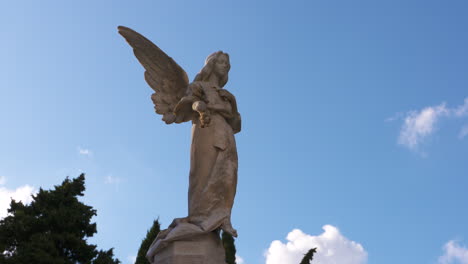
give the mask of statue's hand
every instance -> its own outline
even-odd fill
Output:
[[[198,113],[205,112],[207,108],[207,107],[206,103],[202,101],[197,101],[192,104],[192,109],[195,111],[200,112]]]
[[[209,111],[205,102],[201,101],[197,101],[193,103],[192,108],[193,110],[198,112],[199,114],[199,118],[201,125],[202,128],[208,126],[211,120],[209,113]]]

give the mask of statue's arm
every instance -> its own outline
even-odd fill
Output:
[[[238,108],[236,99],[234,95],[233,95],[228,91],[224,89],[220,91],[220,96],[224,99],[228,101],[231,109],[231,112],[229,117],[225,117],[227,121],[230,125],[232,128],[234,133],[237,133],[241,131],[241,117],[238,111]]]
[[[229,103],[230,102],[232,109],[232,113],[234,114],[238,113],[238,110],[236,98],[231,94],[231,97],[228,98]]]

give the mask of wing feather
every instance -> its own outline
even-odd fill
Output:
[[[191,120],[188,112],[178,114],[176,118],[174,111],[177,104],[186,93],[189,82],[187,74],[176,62],[153,43],[142,35],[131,29],[123,26],[119,26],[118,31],[126,40],[133,49],[135,56],[146,70],[144,76],[147,83],[155,92],[151,97],[154,104],[156,113],[163,115],[163,121],[169,124],[174,122],[179,123]]]

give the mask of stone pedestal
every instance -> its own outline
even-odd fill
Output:
[[[173,241],[166,247],[162,249],[154,255],[154,257],[151,263],[154,264],[225,264],[225,252],[219,235],[215,232],[210,232],[210,233],[197,236],[187,240]]]

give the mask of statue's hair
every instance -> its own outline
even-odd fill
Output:
[[[212,73],[214,69],[214,65],[219,57],[222,55],[226,56],[228,60],[228,68],[227,73],[223,76],[221,78],[219,82],[219,84],[220,88],[225,87],[224,86],[228,81],[228,73],[230,69],[229,55],[228,54],[221,51],[218,51],[211,54],[207,57],[205,61],[205,65],[202,69],[196,76],[193,82],[198,81],[208,81],[210,76]]]

